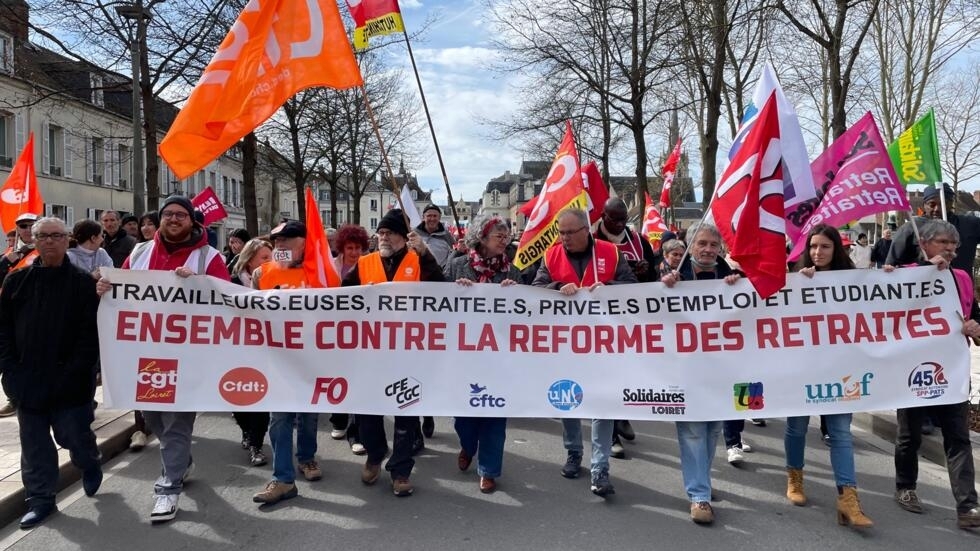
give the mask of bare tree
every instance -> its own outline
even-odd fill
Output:
[[[935,111],[938,137],[940,145],[942,169],[955,190],[963,183],[980,176],[980,65],[974,62],[964,70],[955,72],[950,71],[932,87],[934,94],[932,98],[938,107]]]

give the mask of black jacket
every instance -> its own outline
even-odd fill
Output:
[[[980,218],[970,215],[947,213],[948,222],[956,228],[959,234],[960,243],[957,248],[956,256],[951,263],[952,267],[961,269],[972,274],[978,244],[980,244]],[[891,247],[885,261],[889,265],[898,266],[916,263],[919,259],[919,246],[916,242],[912,224],[908,222],[893,232]],[[928,220],[923,217],[916,217],[916,222],[920,225]]]
[[[34,265],[9,275],[0,291],[0,370],[4,392],[20,407],[30,410],[46,410],[84,405],[92,401],[95,393],[95,378],[98,355],[97,310],[99,302],[94,279],[71,264],[66,257],[61,266],[52,268],[40,267],[40,258]]]
[[[120,268],[137,243],[136,239],[126,233],[124,229],[120,228],[115,236],[111,236],[107,233],[104,234],[105,241],[102,246],[107,252],[112,260],[114,267]]]

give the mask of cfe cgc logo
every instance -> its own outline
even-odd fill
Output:
[[[502,408],[506,406],[506,399],[503,397],[495,396],[491,393],[486,393],[487,386],[476,383],[470,383],[469,402],[470,407],[477,408]]]
[[[175,404],[176,394],[178,361],[174,359],[146,358],[138,358],[138,366],[136,396],[136,402],[159,403]]]
[[[686,392],[678,386],[670,386],[659,390],[652,388],[623,388],[622,400],[623,406],[640,407],[649,407],[652,414],[667,415],[684,415],[686,407]]]
[[[548,390],[548,399],[552,406],[561,411],[570,411],[578,407],[583,402],[584,396],[584,391],[576,381],[564,379],[553,382]]]
[[[395,399],[398,409],[404,409],[421,402],[421,382],[411,377],[405,377],[386,386],[384,391],[386,396]]]
[[[744,383],[734,383],[733,388],[734,407],[736,411],[743,411],[750,410],[754,411],[764,409],[764,387],[762,382],[746,382]]]
[[[915,367],[909,374],[907,383],[908,387],[915,397],[925,399],[934,399],[943,396],[947,390],[949,386],[948,380],[945,376],[943,368],[940,364],[933,362],[923,362]]]
[[[226,402],[238,406],[249,406],[257,403],[265,397],[268,389],[268,381],[264,374],[259,370],[249,367],[237,367],[226,372],[219,381],[219,393]]]

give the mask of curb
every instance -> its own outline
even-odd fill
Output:
[[[101,460],[103,464],[128,449],[130,437],[135,430],[135,425],[132,411],[124,411],[107,423],[95,429],[98,448],[102,455]],[[27,512],[24,489],[22,485],[15,490],[0,496],[0,525],[6,525],[16,521]],[[81,479],[81,471],[72,465],[66,450],[59,448],[59,473],[57,493]]]
[[[878,412],[863,412],[853,414],[852,421],[855,426],[868,431],[885,440],[894,443],[897,435],[897,423],[895,411],[880,411]],[[918,454],[925,459],[940,466],[946,467],[946,458],[941,434],[938,428],[932,435],[923,435],[921,447]],[[980,456],[976,453],[980,448],[980,433],[970,432],[972,446],[974,451],[973,458],[975,472],[980,472]]]

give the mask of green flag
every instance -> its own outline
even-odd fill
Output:
[[[933,110],[931,108],[926,115],[899,136],[887,149],[902,187],[912,184],[921,184],[932,185],[942,181],[937,137]]]

